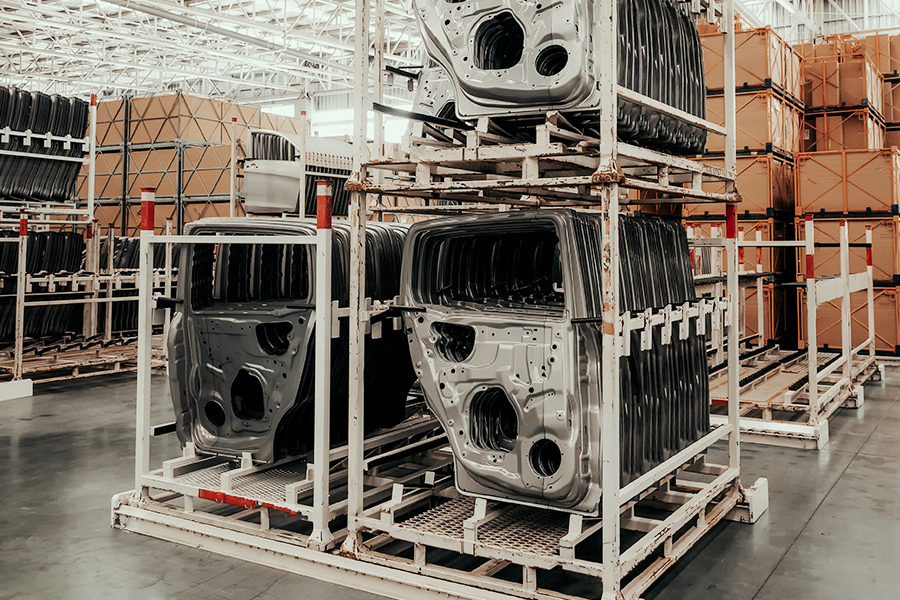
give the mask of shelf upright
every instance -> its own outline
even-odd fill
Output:
[[[342,553],[355,556],[360,537],[358,517],[363,514],[364,502],[364,485],[362,475],[364,468],[364,379],[366,307],[365,303],[366,237],[367,193],[360,191],[352,191],[348,215],[351,231],[350,239],[349,358],[348,473],[347,536],[342,546]],[[369,159],[367,144],[370,69],[369,60],[370,33],[369,24],[371,13],[369,0],[356,0],[354,72],[354,132],[353,139],[356,150],[353,179],[361,180],[363,176],[363,166]]]

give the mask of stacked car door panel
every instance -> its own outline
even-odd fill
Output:
[[[300,135],[264,130],[251,131],[251,157],[245,161],[244,168],[246,195],[245,205],[248,211],[255,214],[266,214],[295,213],[299,211],[300,175],[301,163],[295,161],[300,157],[300,149],[305,143],[306,157],[305,165],[306,177],[306,186],[303,192],[305,215],[316,215],[316,182],[323,180],[332,184],[332,213],[338,216],[346,216],[351,194],[343,188],[351,173],[353,156],[353,145],[338,140],[308,136],[304,141]],[[257,179],[253,176],[258,173],[262,176]]]
[[[82,264],[85,245],[81,234],[70,232],[46,232],[28,232],[25,272],[34,276],[69,274],[79,271]],[[19,244],[3,242],[0,246],[0,295],[4,296],[0,301],[0,340],[10,341],[15,339],[15,300],[19,255]],[[80,306],[70,305],[34,306],[25,309],[23,334],[27,337],[58,337],[71,330],[71,321],[80,317]],[[58,296],[43,286],[34,283],[33,293],[40,293],[43,300],[73,299],[65,284],[61,282],[55,286]],[[17,237],[18,231],[1,231],[0,237]]]
[[[0,129],[8,128],[12,131],[22,132],[31,131],[33,137],[29,140],[21,136],[11,135],[7,141],[0,144],[0,149],[33,155],[29,156],[0,155],[0,198],[7,200],[68,202],[74,198],[76,179],[81,168],[80,162],[48,160],[39,157],[43,155],[62,157],[82,157],[86,151],[81,144],[73,143],[67,150],[63,141],[52,141],[47,148],[41,135],[70,136],[74,139],[84,139],[88,124],[88,105],[83,100],[10,88],[0,87]]]
[[[603,429],[600,414],[601,295],[600,276],[601,221],[599,215],[569,210],[511,211],[491,216],[448,218],[416,224],[410,230],[404,251],[401,302],[425,310],[406,315],[413,364],[428,403],[446,429],[455,457],[457,486],[463,493],[586,514],[597,514],[600,495],[599,447]],[[693,442],[709,430],[705,340],[692,327],[684,341],[675,330],[672,343],[664,346],[656,331],[652,351],[639,351],[639,340],[632,340],[632,354],[621,360],[622,418],[622,484],[627,483]],[[636,312],[694,300],[686,233],[680,223],[638,218],[621,219],[621,309]]]
[[[253,245],[220,243],[216,248],[208,244],[181,248],[178,297],[184,300],[174,315],[169,336],[169,375],[179,438],[183,444],[190,441],[202,452],[239,456],[245,451],[264,462],[309,451],[313,440],[315,287],[314,246]],[[405,416],[406,397],[414,380],[404,332],[385,328],[380,338],[366,340],[366,430],[397,425]],[[366,294],[374,300],[391,300],[399,292],[401,252],[406,231],[403,226],[375,223],[367,225]],[[188,235],[233,234],[316,235],[314,220],[257,219],[205,219],[188,225]],[[349,328],[347,319],[341,319],[339,338],[333,340],[331,362],[331,443],[344,443],[347,432]],[[332,298],[345,308],[349,303],[349,228],[345,222],[334,221]]]
[[[514,132],[517,124],[541,121],[548,110],[562,110],[569,119],[590,130],[597,121],[600,100],[592,42],[593,3],[586,0],[564,0],[542,3],[490,0],[467,2],[416,0],[414,5],[428,55],[446,71],[454,88],[455,111],[461,120],[492,117]],[[701,42],[685,3],[668,0],[618,0],[618,84],[699,117],[705,118],[705,89]],[[621,98],[618,103],[618,129],[620,138],[670,152],[699,154],[705,146],[706,131]]]
[[[116,302],[110,305],[101,303],[98,307],[98,323],[106,323],[106,310],[111,308],[112,314],[111,329],[115,332],[135,332],[137,328],[137,301],[132,302]],[[114,237],[112,243],[112,268],[122,273],[137,272],[139,265],[139,250],[140,242],[139,238],[123,237]],[[100,240],[99,262],[102,272],[108,268],[110,256],[109,238],[105,237]],[[165,246],[161,244],[154,244],[153,249],[153,266],[157,269],[165,269]],[[137,297],[137,290],[134,283],[122,283],[119,288],[113,290],[113,297]],[[176,275],[179,262],[179,245],[173,245],[172,260],[173,270]]]

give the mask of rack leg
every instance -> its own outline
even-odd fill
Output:
[[[18,264],[17,271],[17,280],[15,314],[15,360],[13,380],[21,380],[23,375],[23,359],[22,355],[24,343],[24,320],[25,306],[27,245],[27,230],[28,222],[23,212],[20,219]]]
[[[317,185],[317,204],[316,283],[315,369],[314,456],[314,493],[311,517],[313,528],[308,544],[312,548],[325,551],[334,539],[329,529],[330,513],[329,481],[331,378],[331,334],[332,312],[331,308],[332,264],[331,182],[319,181]]]
[[[152,272],[151,237],[153,236],[152,217],[147,219],[146,212],[153,214],[153,192],[142,192],[142,226],[139,251],[138,318],[136,416],[135,479],[135,492],[143,491],[143,478],[150,470],[150,433],[152,334]],[[111,308],[111,302],[106,305]]]

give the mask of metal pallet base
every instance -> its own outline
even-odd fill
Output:
[[[599,554],[600,520],[585,523],[579,535],[572,536],[570,517],[563,513],[514,505],[492,504],[490,512],[472,528],[471,518],[481,501],[457,496],[397,524],[398,537],[375,532],[352,554],[335,550],[323,552],[307,548],[307,535],[271,525],[266,507],[243,509],[211,504],[209,511],[189,510],[169,503],[180,494],[167,494],[154,500],[145,492],[125,492],[112,498],[112,527],[141,534],[401,600],[437,599],[500,600],[513,596],[538,599],[580,598],[584,596],[553,593],[540,587],[547,572],[550,577],[569,579],[576,576],[595,593],[602,565],[582,556],[582,547],[591,546]],[[689,487],[672,475],[641,495],[641,501],[623,506],[623,531],[651,531],[659,523],[669,523],[666,536],[653,542],[664,550],[660,557],[642,561],[640,572],[625,589],[625,598],[636,598],[723,518],[752,523],[768,508],[768,490],[764,478],[746,492],[737,485],[731,470],[702,488]],[[708,473],[717,470],[699,458],[686,468]],[[431,492],[453,492],[446,479],[434,483]],[[411,539],[415,547],[412,558],[405,557],[403,543],[408,547]],[[509,580],[509,570],[523,572],[523,581]],[[478,540],[467,550],[468,531],[474,531]],[[289,524],[303,518],[284,515],[281,525]],[[571,543],[572,556],[566,559],[561,547]],[[644,509],[655,513],[657,519],[637,515]],[[475,565],[461,566],[460,558],[477,561]],[[426,547],[445,550],[426,555]],[[456,548],[455,554],[446,552],[448,545]]]
[[[366,510],[359,522],[366,538],[356,548],[356,557],[367,562],[477,588],[480,594],[494,592],[527,599],[553,600],[593,597],[599,587],[604,568],[601,557],[602,521],[598,518],[592,519],[551,510],[459,496],[450,481],[438,482],[430,489],[398,490],[390,501]],[[707,464],[701,454],[621,506],[622,553],[618,570],[623,576],[623,599],[636,599],[722,519],[754,522],[768,507],[767,482],[761,479],[751,490],[743,490],[737,482],[737,471],[726,467]]]
[[[834,395],[823,402],[815,414],[811,413],[808,406],[803,404],[803,388],[792,393],[789,389],[791,385],[807,376],[809,369],[807,357],[804,353],[799,359],[740,390],[741,412],[740,425],[742,441],[763,444],[806,449],[820,449],[827,445],[829,438],[828,420],[839,407],[858,408],[864,403],[863,384],[870,379],[881,377],[883,368],[876,363],[875,357],[857,356],[853,358],[851,371],[852,383],[841,387]],[[742,377],[750,375],[791,352],[774,350],[748,364],[742,365]],[[725,382],[711,388],[710,394],[713,401],[724,394]],[[715,427],[727,424],[727,417],[720,415],[710,415],[710,422]],[[788,412],[797,416],[797,420],[774,419],[773,412]],[[818,353],[819,369],[833,356],[825,353]],[[839,380],[839,376],[826,377],[822,387],[829,387]],[[762,416],[747,416],[757,412]]]
[[[136,343],[117,345],[106,348],[99,347],[86,349],[74,348],[68,350],[47,352],[42,355],[24,356],[22,362],[22,370],[23,378],[31,379],[35,384],[85,378],[125,372],[132,372],[136,370],[137,352]],[[15,359],[10,351],[8,356],[0,357],[0,381],[14,381]],[[163,368],[167,362],[161,335],[154,336],[153,368]]]
[[[437,579],[424,575],[373,564],[334,553],[316,551],[306,547],[305,537],[281,531],[271,532],[262,531],[258,526],[235,524],[234,519],[204,515],[193,515],[173,506],[147,499],[136,498],[132,491],[113,497],[112,527],[270,567],[381,596],[403,600],[509,600],[506,594],[478,589],[461,583]]]

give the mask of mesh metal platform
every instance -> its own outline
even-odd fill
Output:
[[[523,554],[529,554],[552,557],[559,555],[560,540],[568,531],[568,514],[524,506],[509,506],[499,514],[479,526],[476,545]],[[400,529],[421,534],[428,534],[458,540],[464,540],[463,522],[474,515],[475,499],[467,497],[461,497],[446,502],[397,524]],[[488,513],[501,507],[500,503],[489,502],[487,506]]]
[[[306,463],[301,461],[238,476],[233,479],[230,495],[289,509],[285,486],[306,480]],[[221,492],[221,475],[239,468],[239,462],[229,462],[190,472],[174,478],[175,483],[192,486],[213,492]]]

